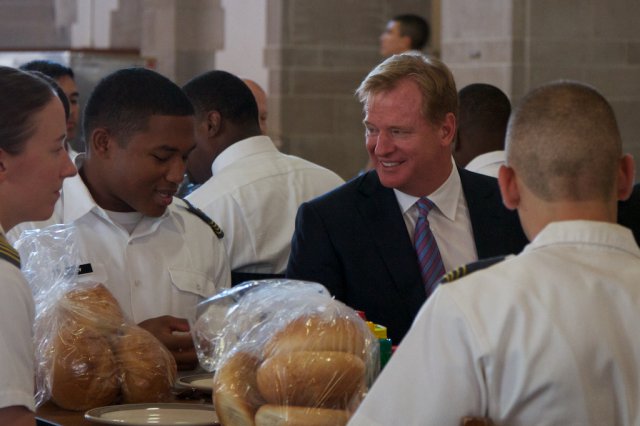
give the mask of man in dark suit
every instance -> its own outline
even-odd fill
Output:
[[[446,270],[483,258],[519,252],[527,242],[516,215],[503,207],[496,179],[455,168],[451,153],[451,146],[456,128],[457,92],[453,78],[447,67],[438,60],[417,55],[392,55],[368,75],[356,91],[365,109],[366,146],[375,169],[316,199],[302,205],[298,212],[286,277],[319,282],[326,286],[335,297],[355,309],[363,310],[370,320],[386,326],[394,343],[399,343],[411,324],[415,315],[434,287],[434,282]],[[416,232],[424,220],[439,253],[425,263],[414,247],[422,238]],[[428,214],[421,211],[417,203],[427,198],[432,207]],[[433,277],[428,276],[432,269],[436,271]]]
[[[634,235],[636,241],[640,246],[640,184],[636,184],[629,198],[623,201],[619,201],[618,206],[618,223],[631,229]]]

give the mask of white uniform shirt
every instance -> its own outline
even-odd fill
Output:
[[[32,411],[35,411],[34,388],[34,354],[33,337],[34,303],[29,286],[19,268],[4,259],[0,259],[0,403],[0,408],[12,406],[23,406]]]
[[[182,318],[190,318],[198,302],[230,286],[230,269],[222,241],[218,239],[211,228],[200,218],[186,210],[184,201],[176,198],[161,217],[144,217],[131,234],[113,222],[105,211],[96,204],[79,175],[64,180],[62,196],[56,207],[52,219],[30,227],[40,227],[56,223],[74,224],[76,228],[76,242],[80,258],[79,265],[90,264],[92,272],[78,275],[78,282],[102,282],[112,293],[129,319],[136,323],[163,315],[170,315]],[[19,226],[24,229],[29,227],[29,223]]]
[[[447,271],[478,260],[470,217],[467,204],[463,193],[459,174],[455,165],[447,179],[436,191],[426,196],[437,206],[429,212],[428,218],[430,228],[436,239],[445,270]],[[417,197],[406,194],[394,189],[411,241],[414,241],[415,228],[418,217]]]
[[[267,136],[256,136],[235,143],[221,153],[212,164],[212,177],[186,198],[220,225],[225,234],[224,242],[233,271],[259,273],[284,273],[290,252],[290,245],[295,225],[295,217],[299,206],[304,202],[321,195],[345,182],[333,172],[306,160],[279,152]]]
[[[640,340],[637,333],[640,320],[640,252],[629,230],[618,225],[600,222],[568,221],[549,224],[522,252],[492,267],[439,287],[422,308],[412,327],[352,419],[349,425],[458,425],[463,416],[489,416],[497,425],[640,425]]]
[[[482,154],[476,157],[468,163],[465,169],[470,171],[498,178],[498,172],[501,165],[505,164],[505,151],[499,150],[501,151],[494,151]]]

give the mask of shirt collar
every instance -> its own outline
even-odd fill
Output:
[[[111,221],[107,213],[96,203],[87,187],[81,177],[79,172],[75,176],[65,179],[63,183],[62,199],[63,201],[63,217],[64,223],[69,223],[78,219],[92,212],[105,219]],[[74,163],[79,171],[86,158],[85,154],[80,153],[74,159]],[[160,218],[166,217],[169,213],[168,207]]]
[[[539,232],[531,243],[526,246],[523,252],[531,251],[543,247],[563,243],[585,243],[617,248],[625,251],[640,257],[640,249],[637,245],[630,229],[614,223],[596,221],[578,220],[562,221],[549,223]]]
[[[458,201],[462,190],[460,177],[457,168],[454,163],[450,174],[444,183],[431,194],[425,194],[436,206],[441,213],[450,220],[455,220]],[[413,206],[420,197],[413,196],[394,189],[396,197],[404,214]]]
[[[232,144],[216,157],[211,166],[212,174],[214,175],[226,167],[243,158],[260,153],[271,151],[277,151],[277,149],[271,140],[268,136],[260,135],[241,140]]]

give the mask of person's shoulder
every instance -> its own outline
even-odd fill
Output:
[[[482,259],[456,268],[446,273],[439,282],[440,285],[443,285],[454,282],[477,271],[485,269],[495,265],[505,260],[508,256],[496,256],[490,258]]]
[[[218,239],[222,239],[224,236],[224,232],[216,222],[205,213],[190,202],[185,199],[174,198],[174,202],[170,206],[172,213],[185,219],[185,224],[191,227],[202,228],[206,227],[209,231],[203,231],[212,234]],[[196,229],[197,232],[203,232],[202,229]]]

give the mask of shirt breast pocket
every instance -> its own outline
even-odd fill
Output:
[[[204,298],[207,298],[215,293],[215,285],[212,280],[208,279],[205,274],[179,268],[170,267],[169,272],[174,288],[180,291],[194,294]]]

